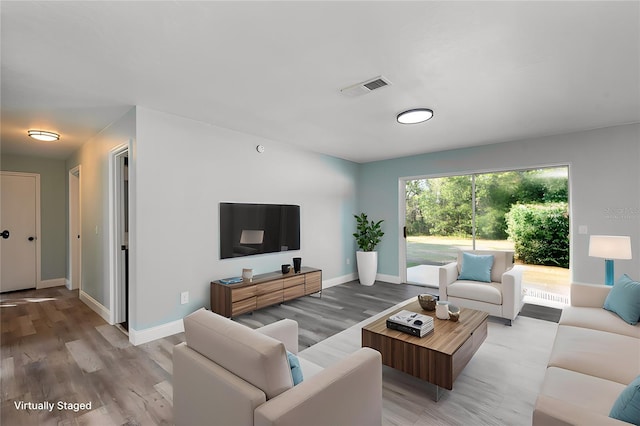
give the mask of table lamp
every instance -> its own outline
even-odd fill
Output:
[[[632,259],[630,237],[628,236],[617,236],[591,235],[589,243],[589,256],[601,258],[605,258],[605,285],[613,285],[614,281],[614,259]]]

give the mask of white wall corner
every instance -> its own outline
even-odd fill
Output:
[[[129,329],[129,341],[135,346],[153,341],[162,338],[183,332],[184,332],[184,324],[182,319],[157,326],[142,330],[136,330],[131,327]]]
[[[114,325],[110,321],[110,310],[105,307],[89,295],[81,290],[80,289],[79,299],[83,302],[91,309],[95,312],[108,323]]]
[[[49,288],[51,287],[64,286],[66,285],[66,278],[58,278],[56,279],[42,280],[38,283],[37,288],[38,289]]]

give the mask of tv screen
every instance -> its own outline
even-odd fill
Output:
[[[238,203],[220,203],[220,258],[222,259],[300,249],[300,207],[295,205],[258,204]]]

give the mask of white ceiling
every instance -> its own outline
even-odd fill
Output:
[[[3,153],[64,158],[135,104],[284,142],[353,161],[364,162],[461,147],[542,136],[640,121],[640,2],[481,2],[396,1],[316,2],[92,2],[4,1],[0,2],[1,32],[1,133]],[[343,96],[339,89],[380,75],[393,84],[355,99]],[[435,111],[434,119],[419,125],[400,125],[394,120],[400,110],[427,106]],[[57,144],[36,143],[25,136],[28,128],[58,131],[63,136]]]

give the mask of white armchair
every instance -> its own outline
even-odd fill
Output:
[[[493,255],[493,264],[490,271],[490,278],[491,282],[487,282],[459,279],[463,263],[463,251],[459,251],[457,261],[443,266],[439,268],[439,288],[440,300],[449,300],[453,305],[484,311],[490,315],[506,319],[508,326],[517,317],[523,305],[522,272],[522,266],[514,266],[514,251],[486,250],[470,250],[466,253],[478,255]]]
[[[294,386],[286,351],[298,354],[298,326],[295,321],[286,319],[255,330],[201,308],[184,319],[186,342],[175,346],[173,352],[173,382],[174,422],[177,426],[203,425],[258,426],[337,425],[369,426],[382,424],[382,366],[380,353],[369,348],[362,348],[325,369],[300,358],[304,381]]]

